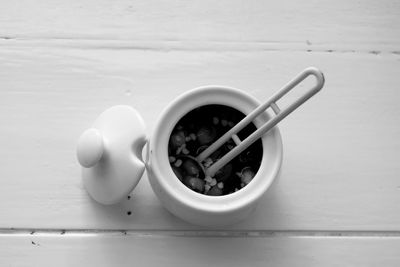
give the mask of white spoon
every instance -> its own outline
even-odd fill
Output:
[[[322,89],[325,80],[322,72],[314,67],[309,67],[304,70],[278,91],[267,101],[258,107],[222,136],[196,157],[196,161],[200,163],[208,157],[231,138],[233,139],[236,145],[233,149],[226,154],[212,165],[205,169],[205,175],[213,177],[216,172],[225,165],[256,141],[288,115],[313,96]],[[291,90],[310,75],[315,76],[317,83],[309,90],[282,111],[275,103]],[[270,106],[276,115],[245,139],[241,141],[236,134],[255,119],[259,115]]]

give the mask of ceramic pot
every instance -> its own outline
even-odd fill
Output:
[[[168,144],[171,133],[178,121],[189,112],[196,108],[207,105],[216,104],[232,107],[246,115],[261,104],[255,98],[244,92],[233,88],[218,86],[207,86],[194,89],[180,96],[165,109],[157,123],[148,147],[148,158],[146,167],[151,186],[163,205],[172,213],[181,218],[194,224],[208,226],[217,226],[231,224],[247,217],[254,208],[261,197],[267,190],[277,175],[282,161],[282,143],[280,134],[277,126],[262,137],[263,155],[260,167],[254,178],[248,185],[233,193],[221,196],[210,196],[198,193],[185,186],[174,174],[168,159]],[[265,112],[252,121],[256,127],[265,124],[269,119],[269,114]]]

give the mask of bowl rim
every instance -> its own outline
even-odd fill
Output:
[[[179,120],[190,111],[198,107],[213,104],[220,104],[229,106],[247,115],[251,111],[260,104],[258,100],[244,91],[231,87],[216,85],[208,85],[192,89],[182,94],[169,104],[161,114],[149,143],[150,164],[152,175],[148,175],[150,180],[156,180],[160,187],[171,197],[183,205],[198,210],[210,212],[229,212],[233,210],[243,208],[257,201],[268,189],[278,174],[282,163],[283,151],[282,141],[279,129],[276,126],[261,138],[263,146],[263,152],[262,161],[256,175],[250,183],[236,192],[230,194],[219,196],[210,196],[198,193],[186,187],[176,176],[173,172],[168,159],[168,142],[173,129]],[[266,111],[252,122],[258,127],[272,116]],[[271,164],[266,164],[269,160],[273,160]],[[271,144],[274,149],[266,149],[271,147]],[[269,177],[261,177],[265,175]]]

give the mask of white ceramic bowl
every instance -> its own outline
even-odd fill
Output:
[[[267,190],[279,172],[282,160],[282,143],[279,129],[275,127],[262,137],[263,154],[260,168],[251,182],[243,188],[231,194],[220,196],[210,196],[197,193],[186,187],[174,174],[168,159],[168,149],[169,139],[173,129],[179,120],[189,112],[198,107],[206,105],[215,104],[230,106],[246,115],[255,109],[260,104],[255,98],[240,90],[232,88],[219,86],[207,86],[194,89],[180,96],[167,107],[158,121],[148,146],[146,165],[151,186],[162,203],[170,212],[187,221],[194,224],[213,227],[221,226],[235,223],[249,216],[262,196]],[[269,114],[265,111],[253,121],[257,128],[264,124],[269,118]]]

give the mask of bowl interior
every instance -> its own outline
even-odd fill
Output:
[[[191,190],[198,193],[213,196],[218,196],[231,194],[240,190],[248,184],[259,170],[262,159],[263,150],[262,141],[259,139],[220,169],[215,175],[207,177],[204,171],[214,163],[219,160],[236,146],[234,139],[230,139],[202,162],[197,162],[196,157],[210,145],[243,119],[246,115],[230,106],[213,104],[215,105],[207,105],[196,108],[183,116],[173,128],[169,143],[168,155],[171,167],[179,180],[183,183]],[[251,122],[235,136],[236,141],[244,140],[258,128]]]

